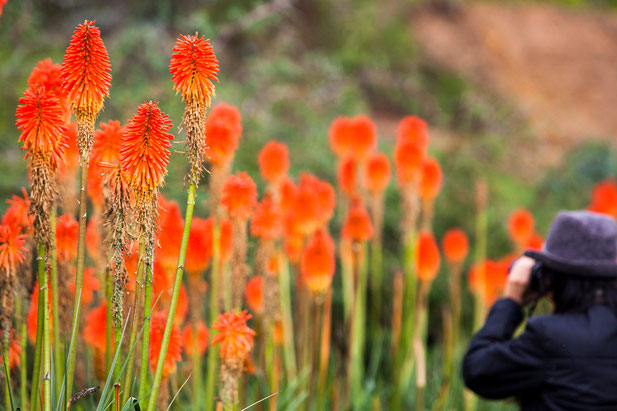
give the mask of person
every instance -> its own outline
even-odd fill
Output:
[[[542,251],[526,251],[511,267],[503,297],[492,306],[483,327],[472,339],[463,360],[462,372],[465,385],[480,396],[490,399],[516,398],[522,410],[617,410],[617,222],[610,217],[587,211],[559,212],[553,222]],[[513,337],[524,318],[524,307],[543,296],[549,298],[555,307],[552,314],[530,317],[523,332],[517,337]]]

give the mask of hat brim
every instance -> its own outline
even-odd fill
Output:
[[[583,262],[578,262],[565,259],[546,251],[537,251],[529,250],[524,252],[524,255],[544,264],[548,267],[567,274],[584,277],[617,278],[617,262],[595,262],[591,261]]]

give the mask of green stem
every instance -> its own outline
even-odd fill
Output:
[[[16,311],[18,312],[17,317],[20,322],[20,346],[21,350],[20,357],[20,408],[25,410],[27,407],[27,338],[27,326],[24,313],[25,309],[23,296],[20,295],[17,301]]]
[[[2,366],[4,375],[5,389],[5,404],[6,410],[14,410],[12,399],[10,377],[10,370],[8,365],[9,359],[9,349],[10,331],[8,331],[9,337],[5,338],[6,334],[2,336],[3,341],[2,346],[2,359],[3,363]]]
[[[147,240],[148,243],[146,248],[145,263],[145,281],[144,285],[145,289],[144,293],[144,323],[141,353],[139,398],[145,401],[145,397],[149,389],[148,382],[148,367],[149,363],[148,359],[149,353],[150,327],[151,308],[152,288],[152,261],[153,255],[152,244],[153,242],[151,236]]]
[[[137,334],[139,326],[139,322],[137,313],[141,303],[142,293],[141,291],[144,283],[145,269],[145,261],[143,257],[145,256],[145,240],[142,234],[139,243],[139,256],[135,288],[135,292],[133,304],[133,309],[132,326],[129,341],[129,350],[130,350],[127,361],[123,392],[123,404],[128,401],[131,391],[133,372],[134,349],[132,349],[137,343]]]
[[[188,189],[186,213],[181,245],[176,273],[169,310],[167,318],[157,365],[152,385],[152,390],[146,410],[155,410],[156,402],[162,377],[164,363],[168,348],[181,286],[183,274],[185,257],[188,244],[189,235],[196,195],[196,183],[192,182]],[[211,284],[212,294],[216,294],[214,284]],[[210,352],[217,351],[210,348]]]
[[[279,280],[281,311],[284,344],[283,345],[285,364],[288,381],[292,381],[296,378],[297,372],[294,341],[293,321],[291,307],[291,298],[289,266],[287,259],[281,251],[279,254],[279,266],[280,264]]]
[[[353,301],[354,295],[354,286],[353,269],[352,267],[344,256],[341,256],[342,278],[343,295],[344,315],[344,323],[347,328],[348,326],[352,312]]]
[[[63,375],[63,371],[62,344],[59,333],[60,326],[58,301],[59,299],[57,265],[56,238],[56,207],[52,207],[52,212],[50,217],[51,221],[51,229],[54,234],[52,237],[51,260],[51,279],[53,326],[52,330],[53,336],[53,349],[55,374],[56,376]],[[59,398],[61,386],[61,384],[56,384],[56,398]]]
[[[105,271],[106,289],[105,291],[107,304],[106,315],[106,335],[106,355],[105,359],[106,369],[106,374],[111,371],[111,366],[113,354],[112,329],[112,323],[113,309],[111,301],[112,299],[112,292],[113,282],[111,270],[108,267]]]
[[[83,281],[83,276],[85,265],[85,239],[87,219],[87,199],[88,159],[88,155],[80,159],[81,164],[80,168],[80,189],[79,212],[79,232],[77,254],[77,260],[74,303],[72,321],[72,328],[68,356],[68,363],[66,385],[66,395],[67,401],[71,397],[74,378],[77,346],[77,341],[79,334],[79,324],[81,308]]]
[[[211,271],[210,298],[210,325],[215,321],[219,313],[219,298],[218,294],[219,286],[219,280],[221,279],[220,232],[220,226],[216,223],[213,235],[213,242],[214,246],[213,253],[213,263]],[[214,398],[215,394],[216,374],[218,359],[218,350],[210,345],[208,352],[206,382],[205,394],[206,402],[206,410],[210,411],[214,409],[215,403]],[[225,299],[231,306],[231,293],[227,293],[227,288],[224,289]],[[213,336],[211,332],[210,337],[210,344]]]
[[[360,256],[365,255],[364,248],[364,244],[357,243],[353,245],[353,270],[357,272],[357,283],[355,299],[353,306],[353,315],[350,344],[350,348],[348,372],[348,385],[350,394],[351,404],[361,397],[362,384],[364,371],[363,363],[363,359],[365,328],[366,308],[365,302],[366,298],[367,278],[367,271],[365,262],[361,260]]]
[[[382,246],[376,236],[371,245],[371,277],[370,275],[372,289],[371,295],[373,299],[372,313],[373,335],[377,338],[380,327],[381,292],[383,277],[383,266],[382,268],[383,253]]]
[[[31,410],[36,411],[39,406],[38,396],[40,387],[40,378],[41,362],[42,356],[44,312],[47,308],[44,304],[42,294],[47,292],[47,284],[41,281],[41,279],[45,270],[45,256],[44,247],[41,242],[38,247],[38,286],[39,288],[37,310],[37,329],[35,347],[35,351],[33,367],[33,373],[31,386],[30,403]]]

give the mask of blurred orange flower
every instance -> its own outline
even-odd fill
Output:
[[[63,161],[59,163],[59,175],[60,179],[64,178],[69,175],[75,172],[79,165],[79,151],[77,143],[77,125],[72,122],[67,123],[64,131],[63,140],[66,145],[66,149],[62,158]]]
[[[29,232],[32,225],[33,215],[29,213],[30,201],[27,190],[22,187],[21,189],[23,197],[12,195],[11,198],[6,200],[6,201],[9,206],[2,219],[1,224],[12,224],[20,227],[23,232]]]
[[[338,172],[338,182],[341,189],[342,193],[348,196],[354,195],[356,191],[357,179],[357,168],[355,160],[352,158],[348,158],[341,161],[339,165]]]
[[[103,301],[98,306],[90,310],[85,319],[85,325],[83,331],[83,337],[85,342],[93,348],[102,352],[106,352],[106,329],[107,307],[107,301]]]
[[[245,290],[245,296],[247,305],[251,311],[252,311],[256,314],[261,314],[264,309],[263,282],[263,277],[260,275],[258,275],[253,277],[247,282]]]
[[[285,144],[275,141],[270,141],[260,150],[258,157],[258,162],[261,175],[267,182],[276,183],[285,177],[289,169],[289,150]]]
[[[245,172],[238,172],[234,175],[229,176],[222,189],[221,203],[225,208],[229,216],[233,219],[245,220],[249,218],[253,210],[257,203],[257,188],[251,177]]]
[[[219,332],[213,338],[212,345],[220,344],[220,354],[223,359],[244,359],[251,350],[253,345],[255,332],[247,326],[247,322],[252,316],[245,310],[239,313],[234,308],[233,311],[220,314],[217,319],[212,325],[212,329]]]
[[[207,161],[214,165],[221,166],[225,165],[232,159],[234,154],[238,147],[238,138],[234,134],[233,125],[224,120],[217,119],[211,115],[206,119],[206,144],[205,153]]]
[[[425,153],[429,144],[429,139],[428,128],[426,122],[417,116],[408,116],[403,118],[399,124],[397,130],[397,141],[408,141],[420,148],[420,150]]]
[[[296,197],[298,192],[298,188],[291,178],[287,177],[282,180],[280,188],[280,193],[281,197],[280,200],[280,204],[282,211],[287,212],[295,206]]]
[[[389,182],[391,174],[391,170],[390,163],[387,156],[383,153],[373,153],[369,158],[365,168],[365,180],[367,188],[370,192],[377,193],[382,192],[387,186]]]
[[[161,348],[162,342],[167,316],[167,312],[161,311],[152,313],[150,327],[150,341],[149,358],[150,366],[153,371],[156,369]],[[173,324],[171,332],[166,356],[164,361],[163,374],[164,378],[176,371],[176,363],[182,359],[182,351],[183,337],[177,325]]]
[[[154,308],[156,303],[157,310],[168,310],[172,296],[175,268],[170,270],[166,270],[159,261],[154,260],[152,288],[153,293],[152,306]],[[174,324],[179,326],[183,323],[188,311],[188,298],[185,285],[181,284],[174,320]],[[205,282],[203,282],[203,292],[205,292]]]
[[[132,187],[146,195],[151,195],[162,184],[163,178],[167,173],[167,164],[169,163],[172,135],[166,132],[172,127],[171,119],[158,107],[158,102],[148,102],[140,105],[136,114],[131,117],[122,138],[120,151],[123,168],[130,177]]]
[[[468,276],[470,290],[475,293],[480,295],[483,301],[486,306],[491,306],[502,294],[507,280],[508,270],[512,260],[511,256],[498,261],[488,260],[472,265]]]
[[[213,221],[211,218],[205,219],[194,217],[191,223],[188,246],[186,253],[185,268],[189,275],[200,275],[208,266],[212,257],[213,249]]]
[[[86,267],[84,270],[83,278],[82,297],[82,305],[87,306],[93,301],[95,292],[100,290],[100,283],[98,278],[96,277],[94,268]],[[73,275],[70,286],[71,294],[74,294],[75,290],[75,275]]]
[[[199,321],[197,324],[196,344],[198,351],[198,355],[203,355],[206,351],[208,347],[209,341],[209,333],[208,329],[203,321]],[[183,333],[183,338],[185,350],[187,355],[189,356],[193,355],[193,329],[191,324],[184,326]]]
[[[588,208],[588,210],[609,215],[617,218],[617,182],[611,179],[609,179],[596,184],[593,188],[591,195],[591,203]]]
[[[21,348],[19,338],[15,336],[15,330],[11,328],[9,336],[8,353],[9,353],[8,358],[8,366],[9,370],[15,367],[20,365],[20,360]],[[2,353],[5,351],[0,352],[0,364],[3,364],[3,358]]]
[[[374,232],[372,223],[368,213],[359,197],[354,197],[351,202],[351,206],[350,207],[342,229],[342,234],[343,238],[350,239],[356,241],[366,241],[373,237]]]
[[[79,224],[72,215],[64,214],[57,219],[56,226],[56,242],[57,256],[59,261],[67,261],[71,260],[76,256],[78,239]]]
[[[302,278],[308,289],[315,295],[324,293],[330,287],[335,270],[335,261],[334,242],[325,229],[319,229],[313,235],[308,242],[303,252],[300,265]]]
[[[195,32],[195,35],[182,35],[176,40],[176,44],[172,50],[172,54],[169,69],[174,85],[174,89],[181,92],[181,95],[185,102],[190,103],[194,102],[206,107],[210,104],[210,99],[215,95],[215,89],[213,81],[218,82],[217,74],[219,71],[218,61],[209,40]]]
[[[438,248],[432,233],[425,231],[419,233],[414,254],[415,258],[416,273],[420,281],[429,282],[435,278],[438,272],[440,264],[440,256]]]
[[[282,234],[283,228],[283,217],[279,208],[270,196],[265,196],[261,202],[257,206],[251,220],[251,235],[268,240],[272,240],[278,238]]]
[[[109,88],[111,84],[111,66],[108,54],[100,35],[100,29],[94,25],[95,21],[86,20],[75,29],[69,45],[65,53],[62,66],[63,89],[67,96],[72,109],[77,115],[94,116],[102,109],[104,97],[109,96]]]
[[[408,140],[398,140],[394,150],[394,161],[396,168],[397,178],[400,185],[403,185],[416,182],[420,176],[422,164],[424,157],[423,149],[415,142]]]
[[[443,177],[441,167],[435,158],[431,157],[427,157],[422,162],[418,182],[418,193],[422,199],[434,199],[438,194],[441,188]]]
[[[351,157],[360,162],[364,161],[375,148],[377,143],[377,133],[375,125],[366,115],[360,115],[353,118],[341,117],[337,118],[332,124],[330,128],[330,144],[333,152],[341,158]]]
[[[184,220],[181,213],[180,207],[176,201],[167,201],[161,194],[159,197],[159,223],[160,229],[159,238],[161,243],[161,247],[158,251],[161,263],[167,268],[175,268],[178,260],[184,224]]]
[[[219,243],[221,259],[223,261],[227,261],[231,258],[233,249],[233,225],[230,219],[221,219],[219,225],[220,223]]]
[[[310,234],[318,228],[328,222],[334,212],[335,204],[335,192],[331,185],[304,171],[300,176],[300,180],[293,210],[298,228],[304,234]]]
[[[54,64],[50,58],[45,58],[37,63],[36,67],[32,71],[28,79],[28,86],[34,89],[34,88],[43,87],[45,91],[50,92],[56,96],[60,101],[63,106],[66,98],[62,86],[61,70],[62,68],[60,64]]]
[[[528,210],[520,208],[514,211],[510,216],[508,222],[508,232],[511,238],[516,244],[525,245],[534,234],[534,220],[532,215]]]
[[[13,276],[18,265],[22,263],[26,257],[23,255],[29,251],[25,246],[26,235],[20,233],[20,228],[14,224],[0,224],[0,267],[9,277]]]
[[[447,261],[454,263],[460,263],[464,261],[469,251],[469,244],[467,235],[463,230],[456,228],[450,228],[445,234],[442,240],[442,250]]]
[[[126,127],[122,126],[120,122],[121,121],[111,120],[107,123],[100,122],[99,127],[101,128],[96,130],[94,136],[94,141],[91,153],[90,161],[98,166],[101,163],[108,163],[116,165],[120,163],[120,149],[123,136],[126,130]]]
[[[543,237],[539,234],[535,232],[530,238],[525,245],[525,249],[532,250],[540,251],[543,247],[544,241]]]
[[[242,126],[242,118],[238,109],[230,104],[224,103],[219,103],[212,108],[208,117],[209,120],[213,121],[220,121],[229,126],[232,132],[232,136],[235,140],[239,140],[241,138],[243,129]]]

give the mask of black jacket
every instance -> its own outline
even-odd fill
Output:
[[[491,399],[501,399],[514,396],[520,399],[521,410],[617,410],[617,318],[607,305],[595,304],[585,313],[557,314],[533,317],[528,322],[525,330],[518,338],[512,339],[514,332],[524,318],[521,306],[511,299],[501,299],[494,304],[483,327],[473,338],[463,361],[462,372],[466,386],[481,396]]]

